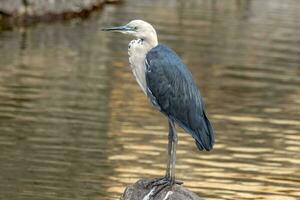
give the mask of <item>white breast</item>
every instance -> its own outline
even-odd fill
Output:
[[[146,45],[142,39],[135,39],[137,40],[133,40],[129,43],[128,48],[129,60],[132,71],[139,85],[145,94],[147,95],[146,90],[147,87],[145,75],[145,59],[146,55],[149,50],[148,45]]]

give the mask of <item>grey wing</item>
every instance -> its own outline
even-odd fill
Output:
[[[168,48],[162,45],[158,45],[146,54],[146,71],[147,93],[153,105],[170,118],[174,120],[184,129],[193,136],[196,141],[197,147],[201,150],[208,150],[212,149],[214,142],[214,135],[212,127],[206,115],[201,97],[198,89],[190,73],[175,52]]]

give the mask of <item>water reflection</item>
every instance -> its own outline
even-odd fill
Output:
[[[126,185],[142,177],[158,176],[164,173],[167,137],[166,118],[153,110],[135,82],[128,66],[126,47],[129,39],[121,35],[98,32],[98,27],[123,24],[134,18],[142,18],[155,24],[161,42],[169,45],[177,51],[191,70],[201,88],[211,118],[217,133],[217,143],[213,152],[198,152],[192,139],[179,129],[177,177],[184,181],[186,186],[206,199],[300,199],[300,175],[300,129],[299,56],[300,4],[297,0],[279,1],[238,0],[220,1],[141,1],[129,0],[119,6],[107,6],[103,12],[83,21],[76,19],[68,22],[45,25],[41,24],[27,29],[0,33],[0,160],[0,199],[100,199],[109,200],[118,198]]]

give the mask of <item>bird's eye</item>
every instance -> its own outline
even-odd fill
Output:
[[[134,29],[132,30],[136,30],[135,31],[139,28],[136,26],[132,28]]]

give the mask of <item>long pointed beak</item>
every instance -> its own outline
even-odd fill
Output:
[[[104,28],[100,30],[104,31],[116,31],[120,32],[127,31],[132,31],[132,28],[129,27],[125,25],[125,26],[114,27],[108,28]]]

